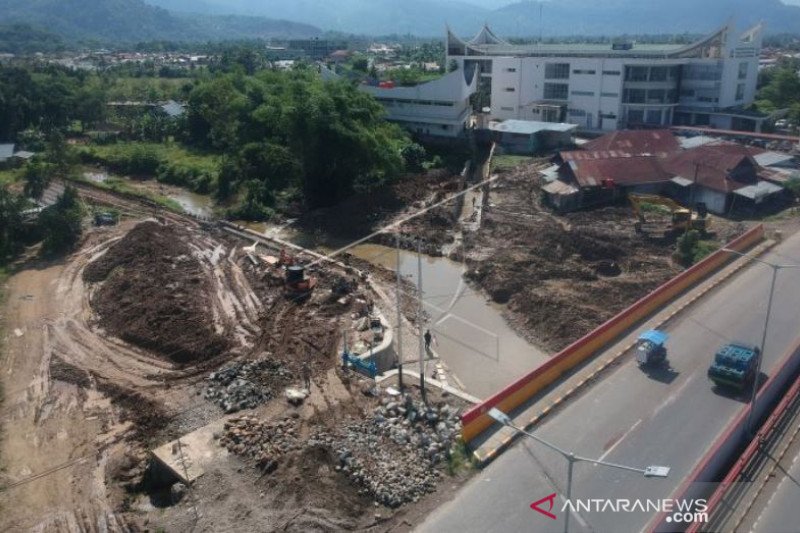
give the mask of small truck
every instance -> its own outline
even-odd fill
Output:
[[[658,330],[648,330],[641,334],[637,340],[636,349],[636,356],[639,367],[663,365],[666,361],[666,342],[669,336],[665,332]]]
[[[733,388],[740,391],[752,386],[755,382],[761,355],[758,347],[742,343],[731,343],[723,346],[717,351],[707,373],[710,380],[719,387]]]

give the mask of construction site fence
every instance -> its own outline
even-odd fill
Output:
[[[752,419],[757,424],[766,419],[754,438],[750,439],[748,425],[750,404],[744,405],[733,420],[724,430],[671,497],[676,501],[707,499],[709,516],[720,501],[725,489],[738,479],[744,468],[758,451],[760,442],[772,429],[788,405],[792,391],[797,386],[795,382],[800,372],[800,338],[798,338],[784,356],[781,363],[760,389],[755,400]],[[668,515],[663,513],[656,516],[647,529],[650,533],[660,533],[678,531],[698,531],[687,523],[686,528],[680,528],[668,520]],[[710,484],[724,478],[723,482],[712,495],[708,494]],[[741,450],[750,443],[743,453]],[[783,401],[784,395],[788,400]]]
[[[601,350],[689,288],[726,265],[735,256],[720,249],[666,282],[592,331],[563,349],[546,362],[463,414],[462,419],[462,438],[468,444],[495,423],[487,414],[493,406],[509,414],[559,379],[562,375],[591,358]],[[725,248],[741,252],[750,248],[764,239],[765,231],[763,225],[759,224],[727,244]]]

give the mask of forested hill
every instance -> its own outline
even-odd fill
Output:
[[[52,32],[70,41],[89,40],[112,43],[158,40],[185,41],[199,41],[283,37],[309,37],[319,35],[321,30],[311,25],[259,17],[225,15],[221,16],[186,14],[175,14],[161,8],[149,5],[141,0],[0,0],[0,24],[23,23]]]

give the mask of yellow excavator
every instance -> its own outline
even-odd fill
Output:
[[[628,193],[628,197],[639,220],[636,226],[636,230],[652,238],[669,238],[693,229],[706,235],[711,222],[706,218],[705,214],[701,215],[686,208],[669,198],[656,195]]]

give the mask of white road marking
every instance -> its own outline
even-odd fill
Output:
[[[638,419],[628,431],[627,431],[604,453],[601,456],[598,460],[603,461],[622,441],[633,432],[633,431],[642,421],[642,419]]]

